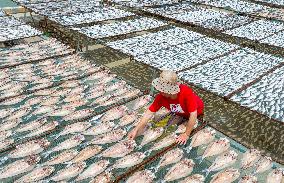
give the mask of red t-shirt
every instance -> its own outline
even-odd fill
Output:
[[[149,110],[152,112],[157,112],[161,107],[165,107],[166,108],[172,112],[176,113],[176,114],[187,118],[189,117],[189,113],[197,110],[197,115],[203,114],[204,105],[202,100],[195,94],[191,88],[186,85],[182,84],[179,85],[180,91],[177,95],[176,99],[167,98],[165,97],[160,93],[156,95],[154,102],[150,105]]]

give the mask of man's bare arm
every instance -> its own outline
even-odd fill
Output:
[[[185,133],[189,136],[191,133],[196,123],[197,119],[197,111],[193,111],[195,112],[191,112],[190,115],[189,120],[188,120]]]

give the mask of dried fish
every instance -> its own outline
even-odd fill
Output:
[[[127,107],[125,106],[121,106],[111,109],[105,113],[103,117],[102,116],[101,121],[105,122],[115,120],[120,118],[126,113]]]
[[[54,167],[50,166],[45,166],[43,167],[39,167],[33,170],[33,171],[22,177],[16,181],[14,182],[17,183],[27,183],[39,181],[47,177],[53,173],[55,169]]]
[[[131,140],[124,140],[110,147],[102,152],[102,157],[109,157],[114,158],[123,157],[133,151],[136,145],[135,141]]]
[[[155,177],[154,173],[153,173],[149,170],[144,170],[136,172],[131,176],[131,178],[130,176],[126,182],[127,183],[152,183]]]
[[[267,170],[272,167],[272,159],[270,157],[264,156],[266,157],[263,157],[260,159],[259,160],[256,164],[255,174],[256,173],[262,173],[266,171]]]
[[[51,178],[54,181],[59,181],[68,180],[72,178],[77,176],[78,175],[83,171],[86,166],[86,163],[85,162],[81,162],[79,163],[73,164],[70,166],[66,168],[59,171],[56,175]]]
[[[195,164],[192,159],[185,159],[187,158],[183,159],[172,167],[170,169],[165,176],[164,180],[165,179],[167,181],[173,181],[178,179],[183,178],[189,175],[192,171]]]
[[[91,142],[93,144],[104,144],[116,142],[122,140],[125,135],[127,134],[126,130],[122,129],[115,129],[115,130],[108,132],[107,133],[96,136],[94,138]]]
[[[132,113],[125,115],[121,118],[120,117],[119,126],[120,126],[122,127],[132,123],[137,119],[137,114],[136,112],[132,112]]]
[[[77,146],[78,145],[83,141],[85,140],[85,139],[83,135],[74,135],[72,136],[59,144],[50,151],[52,152],[59,151],[72,148]]]
[[[0,141],[0,150],[2,150],[8,147],[12,144],[14,143],[14,139],[7,139]]]
[[[128,168],[138,164],[141,163],[146,156],[144,153],[140,152],[135,152],[133,153],[128,155],[116,161],[114,165],[113,164],[113,168]]]
[[[79,152],[79,154],[75,155],[77,156],[73,158],[71,162],[74,163],[82,162],[94,156],[100,152],[102,151],[102,147],[97,145],[91,145],[89,146],[88,146]]]
[[[16,132],[22,132],[34,130],[45,124],[48,121],[44,118],[37,120],[24,124],[20,125],[16,130]]]
[[[95,179],[91,180],[90,183],[107,183],[111,182],[111,180],[112,174],[109,172],[105,172],[95,177]]]
[[[283,183],[284,179],[284,170],[277,168],[279,169],[275,169],[271,171],[268,175],[266,179],[266,183]]]
[[[170,164],[176,163],[182,159],[183,155],[184,154],[182,149],[176,148],[174,149],[173,149],[164,154],[161,159],[159,163],[159,166],[157,167],[164,167]]]
[[[2,141],[11,136],[12,135],[12,131],[8,130],[9,131],[0,131],[0,141]]]
[[[76,120],[81,118],[85,118],[91,115],[93,111],[90,109],[81,109],[83,110],[79,110],[72,113],[63,117],[63,119],[67,121],[72,120]]]
[[[254,165],[256,161],[257,162],[259,160],[261,156],[260,151],[259,151],[255,149],[251,149],[247,151],[243,154],[243,157],[241,161],[241,165],[242,169],[246,169]]]
[[[80,174],[76,180],[77,181],[83,180],[88,178],[97,176],[98,175],[104,171],[107,167],[109,165],[109,161],[105,160],[101,160],[99,161],[94,163],[89,166],[85,171]]]
[[[68,125],[64,127],[63,131],[56,135],[56,139],[61,136],[74,133],[78,133],[84,131],[91,126],[91,123],[87,122],[79,122],[75,123]]]
[[[25,158],[26,159],[21,159],[7,165],[3,167],[4,168],[0,170],[0,179],[3,179],[15,176],[15,175],[19,175],[19,174],[27,172],[33,169],[38,162],[40,161],[40,157],[36,155],[32,155]]]
[[[214,175],[214,176],[210,182],[211,183],[231,183],[235,181],[240,175],[239,171],[237,169],[231,168],[229,169],[227,169]]]
[[[257,183],[257,177],[256,177],[252,175],[246,175],[242,177],[241,178],[239,182],[240,183]]]
[[[151,96],[147,96],[149,95],[145,96],[144,96],[138,99],[134,105],[133,110],[136,110],[142,108],[140,107],[144,107],[148,102],[149,104],[150,99],[151,101]]]
[[[188,177],[181,181],[180,183],[204,183],[205,179],[206,178],[202,175],[198,174],[194,174],[194,175]]]
[[[104,90],[107,92],[111,92],[124,87],[126,84],[126,82],[124,81],[118,81],[120,82],[115,82],[115,83],[109,86],[103,86],[107,89]]]
[[[203,129],[197,132],[197,133],[193,135],[191,142],[187,151],[188,152],[192,149],[190,148],[198,147],[198,146],[207,144],[213,141],[214,140],[216,131],[214,130],[208,129],[210,128],[206,128],[204,129]]]
[[[12,129],[19,125],[22,121],[23,120],[15,119],[17,120],[12,120],[1,123],[0,124],[0,129],[4,131]]]
[[[142,134],[144,135],[141,143],[141,146],[145,146],[144,145],[149,143],[150,142],[154,141],[158,138],[163,134],[164,130],[162,127],[158,127],[158,128],[149,129],[145,132]]]
[[[44,133],[48,132],[54,129],[58,126],[59,123],[57,121],[53,121],[53,122],[48,123],[41,126],[33,130],[28,134],[25,137],[25,138],[30,137],[31,137],[43,134]]]
[[[154,144],[150,150],[150,151],[154,150],[156,150],[154,151],[159,150],[172,144],[176,142],[176,136],[173,132],[172,134],[170,134],[165,137],[161,140]]]
[[[80,132],[84,135],[98,135],[109,132],[114,129],[115,125],[113,122],[107,122],[105,123],[100,123],[90,128],[83,132]]]
[[[78,151],[73,149],[69,149],[62,151],[62,152],[55,156],[50,159],[44,163],[42,164],[45,165],[54,165],[67,162],[73,159],[78,153]]]

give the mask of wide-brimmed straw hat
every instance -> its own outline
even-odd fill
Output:
[[[176,73],[172,71],[166,70],[161,72],[160,77],[153,80],[152,84],[158,91],[169,94],[176,94],[180,92],[180,89],[177,80],[178,78]]]

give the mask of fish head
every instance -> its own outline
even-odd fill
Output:
[[[104,167],[108,166],[110,162],[107,160],[102,160],[99,162],[99,166]]]
[[[26,161],[29,165],[33,165],[37,164],[40,160],[41,159],[39,155],[31,155],[27,157]]]
[[[238,155],[234,150],[230,150],[227,154],[228,155],[234,159],[235,159],[239,156]]]
[[[80,142],[85,140],[85,139],[84,135],[78,134],[80,135],[77,135],[73,136],[73,139]]]
[[[48,146],[49,148],[50,142],[46,139],[38,139],[40,140],[36,140],[39,145],[43,148],[46,149]]]
[[[48,174],[52,174],[50,173],[54,172],[55,168],[52,166],[46,166],[41,169]]]
[[[80,169],[82,169],[86,167],[86,163],[84,162],[78,162],[80,163],[76,163],[75,166],[76,166]]]
[[[186,158],[180,161],[182,162],[182,163],[189,167],[194,167],[195,163],[194,162],[192,159],[188,159]]]
[[[126,140],[122,143],[128,148],[126,149],[131,149],[135,147],[137,145],[135,141],[136,140],[132,140],[128,139],[129,140]]]

